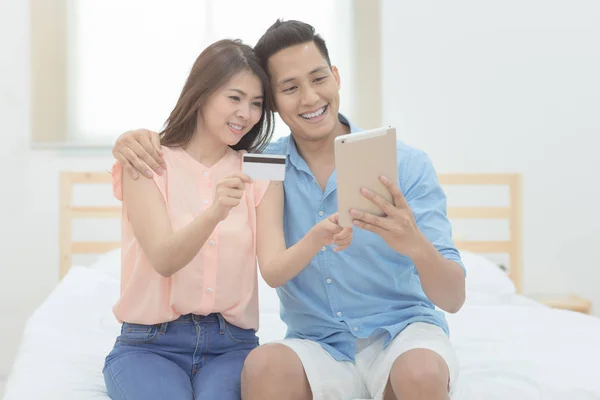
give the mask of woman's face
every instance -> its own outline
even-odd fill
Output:
[[[197,120],[201,130],[229,146],[235,145],[257,124],[261,117],[263,108],[263,87],[259,78],[248,69],[237,73],[225,84],[210,96]]]

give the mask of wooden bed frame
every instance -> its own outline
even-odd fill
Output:
[[[509,255],[509,264],[508,275],[514,283],[518,293],[522,293],[521,224],[522,219],[521,212],[521,176],[517,174],[438,174],[441,185],[495,185],[508,186],[510,201],[508,207],[448,207],[448,215],[449,219],[493,219],[508,220],[510,233],[508,241],[455,241],[456,247],[461,250],[477,253],[504,253]],[[121,210],[120,206],[74,206],[72,202],[74,186],[78,184],[111,184],[111,175],[106,172],[61,172],[60,180],[60,279],[66,274],[71,266],[73,254],[100,254],[120,247],[120,242],[102,242],[72,241],[72,223],[75,218],[121,218]]]

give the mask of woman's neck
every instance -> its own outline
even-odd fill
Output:
[[[203,165],[210,168],[220,160],[226,154],[230,147],[216,139],[207,132],[203,132],[197,129],[193,139],[185,146],[184,150],[193,158]]]

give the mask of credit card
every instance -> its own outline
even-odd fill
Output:
[[[242,172],[246,174],[254,180],[284,181],[285,176],[286,162],[286,156],[282,155],[258,154],[245,153],[243,156],[243,161]]]

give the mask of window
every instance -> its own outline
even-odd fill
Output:
[[[64,74],[65,98],[64,113],[66,132],[60,132],[67,141],[110,144],[124,131],[141,127],[160,131],[174,105],[195,58],[209,44],[221,38],[239,38],[252,47],[262,34],[277,18],[303,20],[314,26],[327,42],[332,60],[339,68],[343,84],[341,92],[342,112],[350,112],[353,102],[350,90],[345,91],[352,79],[352,2],[345,0],[305,0],[298,2],[271,0],[254,1],[232,0],[101,0],[61,0],[65,2],[66,21]],[[276,137],[290,133],[278,117],[276,123]],[[38,108],[42,110],[43,104],[38,102]]]

